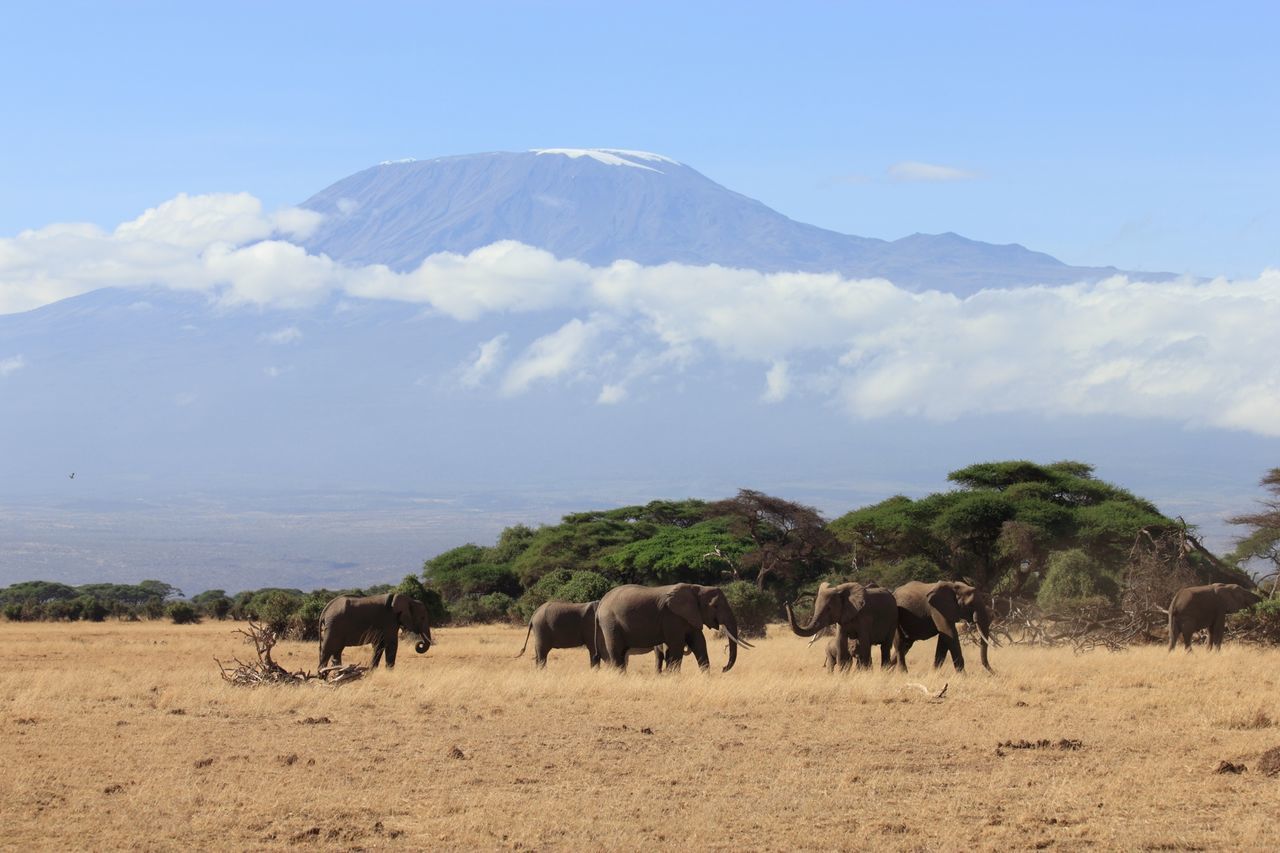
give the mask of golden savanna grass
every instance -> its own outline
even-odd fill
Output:
[[[912,671],[829,676],[821,667],[821,649],[776,628],[722,676],[723,646],[713,650],[713,673],[703,676],[691,663],[675,676],[654,677],[651,657],[634,658],[628,675],[588,671],[584,650],[555,651],[546,672],[514,658],[525,630],[501,627],[438,629],[436,647],[422,657],[403,645],[398,667],[336,689],[319,686],[235,688],[221,682],[213,659],[248,653],[227,622],[189,627],[160,624],[3,624],[0,633],[6,660],[0,682],[2,844],[9,848],[269,849],[300,845],[322,849],[997,849],[1263,849],[1280,845],[1280,780],[1257,771],[1259,754],[1280,744],[1280,653],[1232,646],[1214,656],[1141,648],[1118,654],[1015,648],[992,650],[997,675],[930,670],[932,643],[912,650]],[[288,668],[315,668],[315,645],[282,642],[275,657]],[[999,742],[1050,740],[1049,749],[996,749]],[[1213,772],[1223,759],[1250,767],[1239,776]],[[910,684],[948,690],[940,702]],[[368,660],[368,648],[349,652],[347,660]],[[1063,739],[1081,741],[1080,749],[1059,749]]]

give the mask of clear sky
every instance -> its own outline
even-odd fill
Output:
[[[634,147],[666,154],[799,220],[850,233],[888,238],[946,230],[993,242],[1019,242],[1074,263],[1245,277],[1280,263],[1280,7],[1269,3],[1030,3],[776,4],[724,3],[481,3],[44,3],[6,4],[0,27],[0,66],[5,94],[0,116],[0,237],[53,222],[88,221],[110,227],[181,192],[249,191],[274,207],[298,202],[337,179],[383,159],[558,146]]]

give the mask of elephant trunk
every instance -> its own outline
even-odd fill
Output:
[[[419,639],[414,648],[417,654],[423,654],[431,647],[432,643],[429,628],[418,632]]]
[[[825,621],[820,625],[816,611],[808,626],[800,626],[796,621],[790,603],[785,606],[789,624],[794,634],[803,637],[812,637],[819,631],[826,626]]]

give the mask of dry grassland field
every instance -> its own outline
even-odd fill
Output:
[[[691,664],[675,675],[656,677],[649,657],[634,658],[629,674],[589,670],[584,650],[554,651],[547,670],[536,672],[528,656],[515,661],[525,630],[512,627],[442,628],[426,656],[403,646],[397,667],[344,686],[234,688],[221,682],[213,657],[251,656],[228,624],[2,624],[0,631],[6,662],[0,680],[2,845],[8,849],[277,849],[746,849],[791,850],[1260,849],[1280,847],[1280,779],[1261,772],[1260,755],[1280,743],[1280,652],[1228,646],[1219,656],[1142,647],[1119,654],[1001,647],[991,652],[996,673],[931,671],[932,643],[916,645],[911,671],[829,676],[821,667],[822,650],[776,626],[723,675],[724,645],[715,643],[710,675]],[[315,644],[281,643],[274,657],[289,669],[315,668]],[[1247,766],[1242,774],[1214,772],[1222,760]],[[369,660],[367,648],[349,650],[347,661]]]

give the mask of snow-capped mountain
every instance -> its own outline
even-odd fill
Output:
[[[984,458],[1084,459],[1103,474],[1200,523],[1241,507],[1222,493],[1248,487],[1276,456],[1265,412],[1231,396],[1248,383],[1217,381],[1239,367],[1236,351],[1266,351],[1230,324],[1209,324],[1217,304],[1248,315],[1266,334],[1269,285],[1107,282],[1096,287],[1021,288],[1098,280],[1114,269],[1072,267],[1017,245],[995,246],[948,234],[875,241],[798,223],[664,156],[618,149],[548,149],[385,163],[343,179],[294,209],[267,216],[252,196],[178,197],[109,232],[93,226],[62,226],[20,235],[0,247],[15,274],[117,283],[22,313],[0,315],[0,585],[33,576],[136,581],[141,573],[209,586],[372,583],[414,569],[424,556],[470,539],[498,501],[534,509],[507,521],[549,519],[554,511],[664,496],[724,496],[745,485],[839,511],[885,496],[943,488],[946,472]],[[171,548],[155,507],[199,516],[200,531]],[[73,546],[57,514],[62,507],[88,519]],[[1207,443],[1188,427],[1247,430]],[[179,563],[192,579],[137,564]],[[449,507],[452,517],[413,515],[423,507]],[[284,514],[257,513],[263,494]],[[340,514],[382,500],[374,515]],[[23,515],[38,500],[48,513]]]
[[[1018,245],[992,245],[950,234],[916,234],[893,241],[846,235],[794,221],[759,202],[721,186],[690,167],[658,154],[614,149],[561,149],[503,152],[384,163],[344,178],[305,201],[302,206],[325,214],[325,221],[306,243],[309,249],[348,263],[382,263],[398,270],[411,269],[432,253],[447,251],[465,253],[500,240],[514,240],[598,266],[624,259],[647,265],[675,262],[697,265],[713,264],[764,271],[835,272],[850,278],[884,277],[912,290],[937,289],[965,296],[981,288],[1098,280],[1118,272],[1114,267],[1073,267]]]

